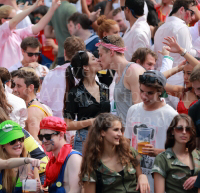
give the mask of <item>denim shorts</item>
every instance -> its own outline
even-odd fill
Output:
[[[82,129],[77,131],[76,132],[76,133],[74,141],[74,150],[78,151],[82,153],[83,147],[83,143],[86,139],[88,132],[88,130]]]

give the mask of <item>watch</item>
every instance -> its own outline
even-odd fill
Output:
[[[181,54],[181,56],[184,56],[187,52],[187,50],[185,48],[184,50]]]

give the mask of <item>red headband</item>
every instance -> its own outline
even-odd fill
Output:
[[[120,53],[124,53],[124,52],[126,49],[126,47],[122,48],[123,47],[119,47],[115,45],[102,42],[97,43],[95,46],[98,47],[101,45],[109,49]]]

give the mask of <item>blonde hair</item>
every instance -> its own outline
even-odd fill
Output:
[[[7,18],[10,14],[12,10],[13,10],[15,9],[11,6],[7,5],[2,5],[4,6],[0,7],[0,25],[2,25],[2,20],[3,18]]]
[[[15,188],[16,183],[15,185],[15,182],[17,181],[13,180],[14,173],[13,169],[4,169],[2,183],[3,183],[2,186],[3,184],[3,189],[5,189],[7,193],[12,193],[14,188]],[[0,145],[0,159],[6,160],[10,158],[11,158],[7,152],[6,151],[4,147],[3,149],[3,145]],[[26,147],[24,147],[20,156],[21,157],[26,157],[27,155],[25,148]]]
[[[107,16],[103,15],[99,17],[97,21],[98,27],[98,34],[101,39],[103,38],[103,32],[105,32],[109,33],[109,32],[113,25],[117,24],[117,22],[111,19],[106,19],[106,17]]]

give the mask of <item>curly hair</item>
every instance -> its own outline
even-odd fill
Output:
[[[101,137],[101,132],[103,131],[107,131],[108,129],[112,127],[114,121],[118,121],[121,123],[122,127],[122,131],[123,133],[125,128],[124,128],[122,124],[121,118],[109,113],[103,113],[99,115],[98,115],[95,120],[92,126],[90,127],[88,135],[84,146],[82,163],[81,166],[81,171],[79,175],[79,183],[83,185],[82,179],[84,175],[88,175],[88,179],[90,178],[90,174],[95,170],[98,168],[98,163],[100,162],[104,149],[104,141],[102,135]],[[123,166],[131,164],[136,167],[139,163],[137,159],[133,156],[132,152],[130,149],[130,142],[123,135],[120,139],[119,144],[116,148],[116,152],[120,158],[120,162]]]
[[[175,128],[180,120],[185,120],[188,124],[189,128],[190,126],[190,131],[191,135],[190,142],[189,140],[186,144],[186,147],[190,153],[196,148],[196,132],[194,124],[192,120],[189,115],[183,114],[179,114],[175,116],[170,125],[167,131],[167,136],[165,145],[165,149],[170,148],[172,148],[175,144],[175,139],[173,134],[172,136],[172,132],[174,128],[174,126]]]

